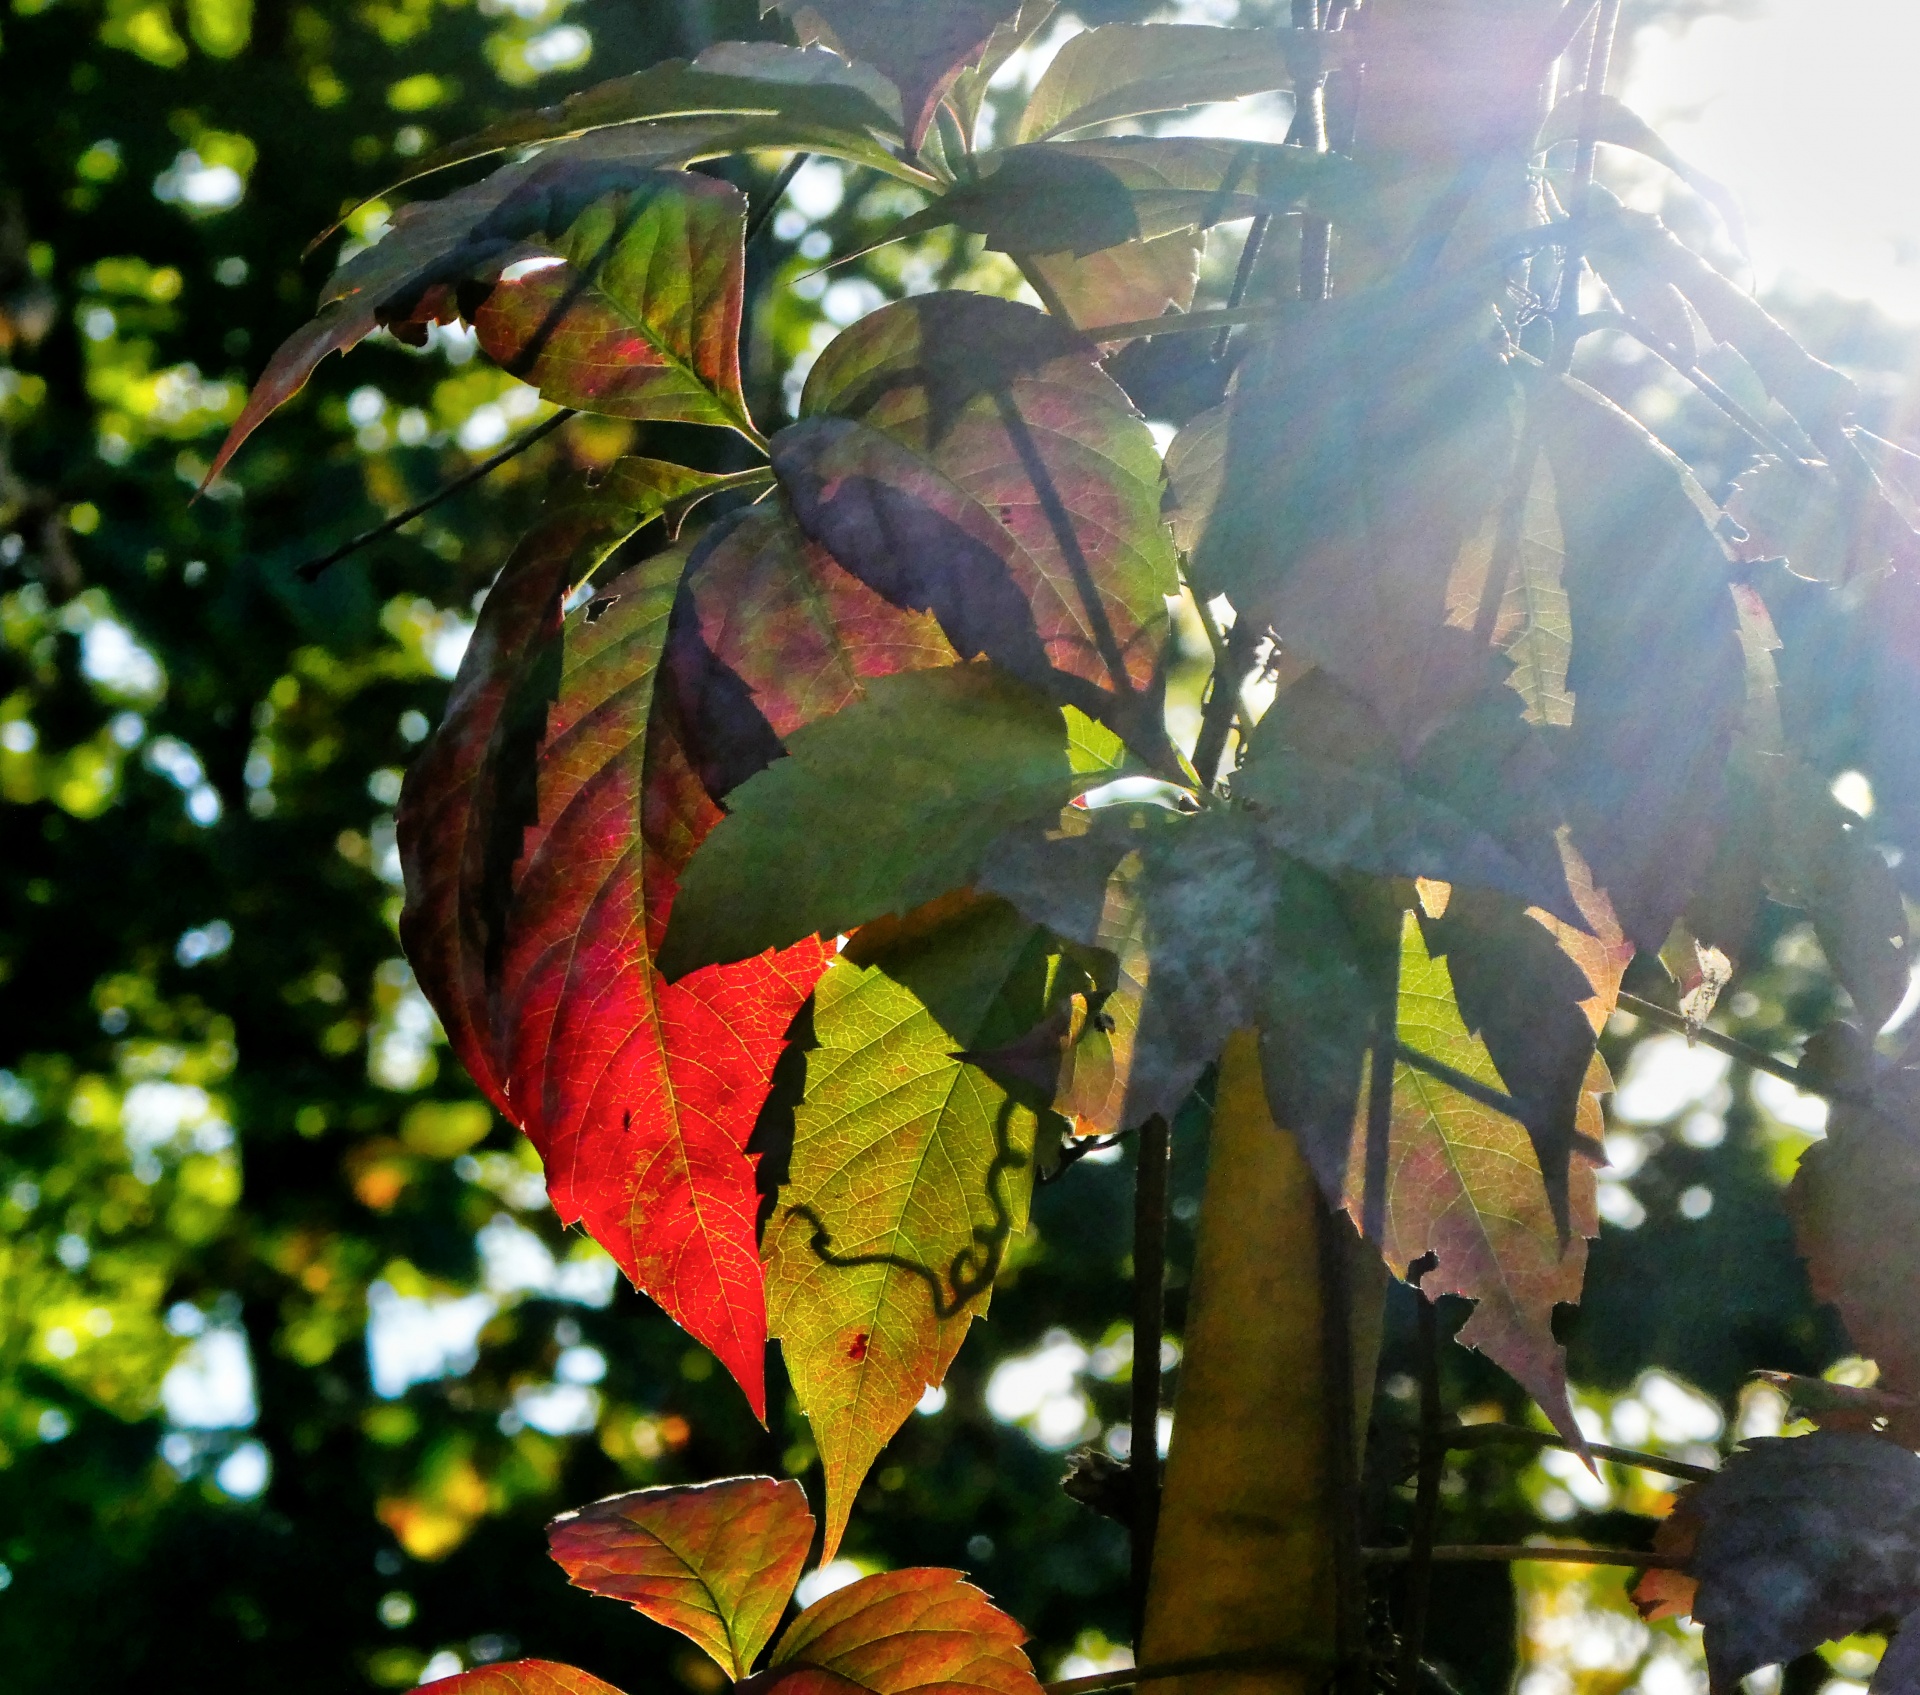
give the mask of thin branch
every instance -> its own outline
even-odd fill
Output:
[[[794,154],[782,168],[749,218],[744,233],[744,245],[751,246],[771,218],[797,174],[812,156],[804,151]]]
[[[1329,1663],[1326,1657],[1294,1649],[1280,1648],[1231,1651],[1114,1670],[1045,1684],[1046,1695],[1099,1695],[1103,1692],[1209,1671],[1301,1668],[1324,1669]]]
[[[1870,1111],[1876,1109],[1872,1095],[1810,1076],[1804,1069],[1753,1046],[1704,1025],[1694,1025],[1681,1014],[1624,991],[1618,995],[1618,1007],[1763,1072],[1789,1083],[1803,1093]]]
[[[1441,1487],[1447,1446],[1443,1428],[1439,1372],[1440,1344],[1437,1309],[1431,1300],[1421,1293],[1417,1318],[1417,1343],[1421,1396],[1417,1482],[1410,1542],[1406,1617],[1401,1636],[1397,1683],[1404,1695],[1409,1695],[1423,1654],[1430,1606],[1432,1557],[1437,1541]]]
[[[304,582],[312,582],[333,565],[405,526],[452,496],[464,491],[513,459],[520,456],[577,414],[576,410],[563,408],[482,462],[447,483],[422,500],[348,540],[325,555],[298,566],[296,576]]]
[[[1249,324],[1277,322],[1298,312],[1298,302],[1290,302],[1280,306],[1269,304],[1211,309],[1182,313],[1167,313],[1155,318],[1080,328],[1080,334],[1091,342],[1121,341],[1167,334],[1202,333]]]
[[[1143,1640],[1147,1596],[1160,1502],[1158,1427],[1161,1398],[1160,1356],[1165,1319],[1165,1275],[1170,1134],[1165,1118],[1155,1113],[1141,1125],[1137,1143],[1134,1215],[1130,1470],[1132,1489],[1130,1594],[1135,1642]]]
[[[1223,640],[1208,606],[1199,605],[1199,612],[1216,657],[1208,694],[1202,708],[1202,721],[1192,761],[1203,790],[1211,792],[1217,780],[1228,736],[1243,708],[1241,681],[1250,666],[1259,637],[1251,619],[1240,616]]]
[[[1555,319],[1554,369],[1564,372],[1570,368],[1575,338],[1573,332],[1579,313],[1580,278],[1585,265],[1585,241],[1591,210],[1593,181],[1605,91],[1622,0],[1602,0],[1588,63],[1568,228]]]
[[[1556,1434],[1500,1423],[1459,1427],[1444,1434],[1444,1447],[1462,1452],[1489,1446],[1508,1445],[1576,1452],[1571,1443]],[[1712,1469],[1652,1453],[1590,1442],[1586,1452],[1597,1458],[1694,1482],[1703,1482],[1718,1474]]]
[[[1252,220],[1240,256],[1227,303],[1228,309],[1237,309],[1244,304],[1272,218],[1271,214],[1261,213]],[[1232,325],[1219,330],[1211,355],[1212,360],[1217,362],[1225,357],[1231,335]]]
[[[1652,351],[1729,418],[1764,451],[1782,459],[1790,468],[1811,473],[1811,469],[1798,453],[1737,402],[1696,363],[1687,361],[1680,351],[1666,343],[1649,328],[1624,310],[1602,310],[1580,316],[1570,333],[1575,342],[1591,331],[1617,330]]]
[[[1368,1683],[1364,1662],[1367,1599],[1360,1542],[1360,1508],[1352,1326],[1353,1310],[1348,1247],[1353,1238],[1350,1220],[1330,1207],[1315,1187],[1314,1194],[1321,1306],[1321,1362],[1327,1478],[1327,1505],[1332,1522],[1335,1588],[1336,1691],[1343,1695],[1363,1695]]]
[[[1674,1570],[1686,1570],[1686,1557],[1677,1554],[1584,1546],[1515,1544],[1441,1545],[1432,1548],[1431,1557],[1435,1563],[1519,1563],[1538,1562]],[[1364,1549],[1361,1556],[1368,1565],[1396,1565],[1409,1563],[1412,1550],[1402,1547]]]

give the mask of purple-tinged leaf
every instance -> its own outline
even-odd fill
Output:
[[[917,151],[943,96],[966,66],[978,60],[996,30],[1020,10],[1020,0],[882,0],[763,0],[762,13],[778,9],[790,19],[803,43],[823,41],[849,59],[875,67],[899,89],[910,148]]]

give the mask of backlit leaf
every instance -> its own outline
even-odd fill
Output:
[[[1693,166],[1675,152],[1650,125],[1615,97],[1601,94],[1597,103],[1597,140],[1637,152],[1668,169],[1715,210],[1733,243],[1745,252],[1748,246],[1747,224],[1738,197],[1722,183]],[[1534,145],[1543,150],[1578,139],[1594,108],[1583,91],[1560,101],[1545,123]]]
[[[980,113],[987,101],[992,78],[1005,62],[1043,29],[1057,8],[1057,0],[1022,0],[1017,11],[996,28],[977,61],[963,70],[955,80],[947,97],[963,135],[971,139],[977,130]]]
[[[1182,468],[1176,489],[1196,590],[1204,598],[1225,593],[1238,613],[1275,629],[1289,652],[1316,663],[1367,703],[1409,757],[1451,713],[1486,684],[1490,633],[1459,627],[1448,618],[1461,559],[1480,543],[1508,485],[1518,438],[1517,396],[1512,376],[1491,337],[1492,316],[1472,292],[1413,310],[1393,290],[1310,307],[1284,322],[1242,367],[1224,415],[1207,414],[1188,427],[1205,433],[1202,444],[1173,450]]]
[[[912,298],[874,313],[837,338],[814,365],[802,397],[803,420],[775,438],[773,460],[803,529],[854,574],[896,604],[931,612],[962,657],[985,654],[1006,670],[1097,717],[1116,717],[1142,738],[1157,733],[1157,712],[1146,708],[1167,626],[1166,596],[1176,591],[1175,558],[1160,516],[1160,459],[1146,425],[1098,365],[1095,351],[1055,319],[1013,303],[963,293]]]
[[[1767,455],[1737,479],[1725,510],[1748,534],[1738,549],[1743,560],[1785,558],[1796,574],[1813,580],[1843,584],[1883,574],[1899,554],[1910,553],[1916,540],[1911,526],[1871,480],[1845,487],[1829,466],[1791,464]]]
[[[803,42],[824,41],[850,59],[869,64],[886,76],[900,91],[910,147],[917,150],[943,95],[966,66],[977,60],[995,31],[1019,10],[1020,0],[942,0],[935,6],[919,0],[762,0],[762,12],[778,9],[790,19]]]
[[[350,349],[383,324],[403,339],[421,343],[431,322],[449,322],[461,314],[456,294],[461,284],[486,288],[539,238],[557,239],[594,201],[617,190],[647,183],[675,150],[669,142],[642,129],[588,135],[558,143],[531,159],[504,166],[485,179],[442,198],[401,207],[384,239],[340,266],[321,293],[317,316],[277,348],[220,448],[206,480],[212,481],[255,427],[303,388],[311,372],[328,353]]]
[[[577,1668],[545,1660],[523,1660],[479,1667],[436,1682],[442,1695],[622,1695],[615,1687]]]
[[[969,882],[986,847],[1004,828],[1055,812],[1072,797],[1119,773],[1120,765],[1077,771],[1063,711],[993,667],[975,664],[876,678],[863,698],[789,737],[788,754],[732,793],[729,811],[685,873],[661,962],[672,976],[816,935],[845,931],[887,913],[901,913]]]
[[[868,681],[877,677],[955,663],[957,657],[932,618],[885,601],[800,532],[782,503],[770,502],[732,516],[708,530],[692,552],[669,642],[668,661],[691,754],[710,792],[718,800],[778,756],[784,739],[802,726],[864,697]]]
[[[1445,957],[1463,1024],[1482,1040],[1528,1131],[1559,1228],[1571,1230],[1570,1176],[1575,1158],[1601,1159],[1598,1096],[1612,1086],[1595,1041],[1616,1006],[1622,976],[1633,955],[1602,895],[1593,889],[1583,867],[1574,862],[1569,879],[1586,921],[1578,928],[1537,909],[1474,889],[1453,888],[1442,913],[1430,916],[1422,927],[1434,957]]]
[[[1622,289],[1669,285],[1677,289],[1700,316],[1714,340],[1732,345],[1758,373],[1768,390],[1823,446],[1838,436],[1844,422],[1859,404],[1858,390],[1848,377],[1813,356],[1751,296],[1686,247],[1654,216],[1612,205],[1591,222],[1587,256],[1611,287],[1617,277]]]
[[[1087,327],[1135,322],[1160,316],[1170,309],[1185,310],[1191,306],[1197,285],[1203,238],[1195,231],[1181,231],[1146,241],[1132,241],[1082,256],[1058,253],[1035,256],[1030,262],[1076,326]]]
[[[910,235],[951,224],[983,235],[990,247],[1007,252],[1089,254],[1127,241],[1144,240],[1267,214],[1334,209],[1353,168],[1344,158],[1281,145],[1203,137],[1125,137],[1016,147],[983,160],[984,174],[960,185],[895,227],[894,235]]]
[[[773,1632],[805,1562],[815,1526],[803,1489],[794,1481],[749,1476],[693,1485],[648,1489],[604,1499],[553,1520],[547,1531],[552,1554],[578,1588],[632,1604],[638,1611],[692,1639],[735,1681],[745,1677]]]
[[[1072,37],[1054,57],[1030,96],[1014,139],[1021,142],[1041,141],[1116,119],[1183,108],[1291,86],[1288,33],[1270,29],[1229,29],[1177,24],[1107,24]]]
[[[1048,985],[1047,952],[1041,933],[1001,902],[979,902],[863,956],[873,965],[837,960],[817,989],[804,1097],[796,1111],[791,1168],[765,1235],[770,1321],[823,1460],[828,1500],[825,1559],[832,1556],[867,1468],[930,1386],[940,1383],[973,1318],[984,1314],[1006,1245],[1026,1224],[1037,1122],[1034,1114],[958,1053],[1018,1035],[1042,1016]]]
[[[650,461],[620,461],[596,483],[567,488],[513,554],[480,611],[441,725],[410,771],[398,818],[399,848],[408,891],[400,932],[419,980],[437,1009],[454,1051],[482,1089],[507,1113],[504,1072],[494,1044],[487,961],[500,940],[483,899],[489,881],[499,875],[498,856],[516,845],[496,839],[496,819],[503,806],[497,748],[511,697],[531,658],[557,635],[562,599],[653,514],[697,487]]]
[[[1563,580],[1571,610],[1573,646],[1566,673],[1576,712],[1559,770],[1576,844],[1634,944],[1657,952],[1706,867],[1723,813],[1726,759],[1745,704],[1745,669],[1726,555],[1713,529],[1713,511],[1683,465],[1628,415],[1570,378],[1535,385],[1531,414],[1554,479],[1566,552]]]
[[[1907,1069],[1874,1079],[1859,1032],[1839,1025],[1809,1044],[1811,1064],[1821,1066],[1827,1048],[1848,1052],[1854,1061],[1833,1081],[1872,1095],[1875,1109],[1837,1100],[1830,1109],[1826,1137],[1806,1151],[1787,1195],[1799,1250],[1806,1262],[1816,1297],[1836,1307],[1855,1346],[1880,1366],[1880,1386],[1895,1394],[1920,1398],[1920,1306],[1907,1247],[1920,1233],[1920,1076]],[[1908,1411],[1890,1421],[1894,1433],[1909,1443],[1920,1442],[1920,1416]]]
[[[446,168],[514,148],[551,143],[606,128],[648,123],[670,148],[660,162],[684,164],[738,150],[787,147],[836,156],[924,183],[925,174],[901,163],[881,142],[901,135],[898,110],[889,110],[894,91],[867,72],[828,52],[767,43],[726,42],[708,49],[692,61],[668,60],[594,86],[553,105],[513,115],[424,156],[396,186]]]
[[[1715,1476],[1688,1489],[1660,1541],[1688,1556],[1688,1574],[1697,1586],[1690,1611],[1704,1629],[1707,1666],[1714,1695],[1731,1695],[1743,1677],[1760,1667],[1788,1662],[1826,1642],[1875,1628],[1920,1606],[1920,1456],[1873,1435],[1820,1431],[1803,1437],[1752,1439]],[[1872,1687],[1889,1695],[1911,1695],[1898,1661],[1891,1679],[1876,1678]],[[1640,1593],[1645,1605],[1651,1587],[1643,1580]]]
[[[1250,810],[1273,845],[1327,872],[1358,871],[1378,876],[1423,877],[1503,892],[1576,921],[1582,916],[1568,888],[1549,812],[1529,817],[1519,808],[1518,828],[1475,789],[1484,784],[1522,791],[1540,786],[1547,756],[1518,722],[1502,725],[1493,713],[1464,713],[1436,736],[1425,758],[1404,764],[1384,724],[1360,697],[1323,672],[1311,671],[1282,691],[1249,738],[1247,756],[1233,780],[1234,798]],[[1480,781],[1472,788],[1445,782],[1448,765]]]
[[[1448,1069],[1474,1087],[1472,1094],[1402,1058],[1393,1067],[1389,1134],[1384,1149],[1371,1144],[1366,1110],[1357,1119],[1347,1209],[1375,1240],[1396,1274],[1431,1252],[1438,1262],[1420,1281],[1426,1295],[1459,1294],[1477,1303],[1458,1340],[1485,1353],[1522,1384],[1569,1442],[1582,1443],[1568,1397],[1564,1353],[1551,1331],[1554,1306],[1580,1296],[1589,1236],[1598,1234],[1592,1166],[1576,1159],[1569,1176],[1571,1235],[1564,1241],[1525,1125],[1489,1104],[1484,1094],[1509,1092],[1485,1045],[1463,1022],[1447,964],[1429,953],[1417,918],[1404,918],[1397,1035],[1401,1046]]]
[[[814,942],[666,986],[651,967],[679,868],[716,815],[652,703],[658,658],[685,555],[660,554],[618,578],[562,622],[557,613],[566,589],[635,523],[630,511],[612,523],[591,506],[582,520],[561,513],[502,580],[500,621],[469,647],[447,724],[408,778],[399,820],[409,899],[402,925],[423,985],[476,1074],[543,1155],[551,1199],[564,1222],[582,1220],[633,1279],[730,1367],[760,1410],[764,1324],[753,1165],[744,1150],[790,1022],[827,960]]]
[[[785,1695],[844,1695],[852,1689],[883,1695],[1039,1695],[1040,1687],[1022,1647],[1026,1633],[957,1572],[930,1567],[867,1576],[821,1599],[794,1621],[777,1645],[768,1671]]]
[[[693,173],[660,171],[592,205],[544,249],[563,263],[541,264],[541,254],[525,254],[489,294],[473,321],[483,348],[508,371],[535,386],[550,401],[607,415],[717,425],[754,433],[740,386],[738,347],[743,284],[745,199],[732,185]]]

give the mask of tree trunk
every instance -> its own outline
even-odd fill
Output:
[[[1275,1126],[1267,1107],[1254,1038],[1245,1032],[1230,1043],[1222,1061],[1210,1147],[1210,1163],[1190,1294],[1178,1399],[1140,1654],[1142,1664],[1246,1650],[1277,1650],[1300,1663],[1193,1675],[1154,1685],[1170,1695],[1308,1695],[1324,1686],[1333,1663],[1359,1649],[1352,1482],[1373,1377],[1384,1283],[1380,1262],[1342,1216],[1329,1215],[1295,1139]],[[1336,1394],[1333,1355],[1352,1372],[1346,1392]],[[1344,1303],[1346,1323],[1328,1322]]]

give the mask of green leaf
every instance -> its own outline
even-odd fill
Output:
[[[607,1498],[553,1520],[547,1529],[551,1553],[577,1588],[630,1603],[636,1610],[692,1639],[735,1681],[746,1677],[774,1630],[806,1560],[815,1525],[803,1489],[793,1480],[743,1476],[694,1485],[647,1489]]]
[[[1714,340],[1731,344],[1758,373],[1768,390],[1829,454],[1844,443],[1843,424],[1859,403],[1858,389],[1848,377],[1813,356],[1748,294],[1683,245],[1657,217],[1619,207],[1615,203],[1591,221],[1587,255],[1601,275],[1632,306],[1632,296],[1665,286],[1675,287],[1700,316]]]
[[[924,173],[900,162],[884,143],[903,137],[898,110],[889,110],[891,89],[826,51],[763,43],[719,43],[693,61],[667,60],[574,94],[558,104],[513,115],[423,157],[393,188],[445,168],[506,150],[544,144],[606,128],[648,124],[664,162],[683,165],[738,150],[789,148],[843,158],[921,185],[932,183]]]
[[[731,185],[692,173],[663,171],[588,208],[546,252],[563,263],[542,264],[540,253],[525,253],[497,284],[474,320],[482,347],[505,368],[557,403],[612,416],[719,425],[756,437],[740,386],[738,347],[744,267],[745,199]]]
[[[1572,723],[1576,704],[1565,683],[1572,642],[1571,617],[1563,579],[1565,554],[1551,469],[1535,442],[1523,440],[1509,488],[1485,530],[1462,557],[1450,586],[1449,623],[1462,628],[1489,628],[1493,646],[1514,663],[1506,681],[1522,698],[1528,723],[1564,726]]]
[[[1484,1043],[1467,1030],[1446,962],[1430,956],[1416,917],[1403,919],[1397,1032],[1400,1045],[1468,1083],[1472,1093],[1402,1059],[1393,1066],[1386,1146],[1372,1145],[1366,1111],[1356,1123],[1347,1208],[1377,1244],[1397,1275],[1430,1253],[1437,1261],[1419,1284],[1428,1297],[1456,1293],[1477,1303],[1458,1340],[1487,1354],[1528,1390],[1565,1438],[1583,1446],[1568,1397],[1564,1353],[1552,1332],[1554,1306],[1577,1300],[1583,1280],[1588,1236],[1598,1234],[1592,1166],[1576,1160],[1570,1176],[1572,1236],[1563,1242],[1526,1127],[1486,1101],[1508,1091]]]
[[[1193,24],[1106,24],[1072,37],[1057,53],[1030,96],[1014,139],[1020,143],[1042,141],[1114,120],[1220,101],[1292,86],[1290,32],[1271,29],[1224,29]]]
[[[1120,774],[1121,765],[1076,771],[1065,714],[1045,698],[990,666],[974,664],[900,674],[871,681],[863,699],[792,734],[788,754],[732,794],[730,812],[695,856],[682,880],[662,954],[662,969],[674,978],[713,962],[748,957],[774,944],[769,938],[841,933],[883,914],[904,912],[970,881],[980,856],[998,833],[1024,820],[1054,812],[1076,795]]]
[[[1184,311],[1191,306],[1197,286],[1204,239],[1197,231],[1179,231],[1147,241],[1132,241],[1083,256],[1058,253],[1033,256],[1030,262],[1074,324],[1084,327],[1130,323],[1162,316],[1170,309]]]
[[[976,133],[980,113],[988,101],[990,81],[1005,62],[1036,35],[1054,15],[1058,0],[1023,0],[1017,12],[996,28],[977,62],[963,70],[955,80],[947,97],[964,137],[971,139]]]
[[[1743,561],[1784,558],[1795,574],[1813,580],[1843,585],[1875,579],[1913,551],[1916,534],[1875,477],[1844,484],[1829,466],[1808,463],[1792,464],[1766,455],[1737,479],[1726,503],[1726,513],[1748,533],[1737,549]]]
[[[1015,253],[1094,253],[1129,241],[1146,240],[1259,215],[1334,209],[1350,192],[1351,162],[1339,156],[1275,144],[1197,137],[1125,137],[1019,146],[983,160],[985,175],[959,186],[895,227],[894,236],[913,235],[952,224],[982,235],[990,248]]]
[[[953,664],[957,657],[932,618],[885,601],[800,532],[783,502],[775,500],[732,515],[706,532],[691,556],[666,657],[690,751],[709,792],[720,799],[780,755],[783,739],[797,729],[862,697],[872,677]]]
[[[1735,245],[1745,254],[1749,245],[1745,216],[1737,196],[1721,182],[1689,164],[1670,147],[1654,129],[1616,97],[1602,94],[1598,99],[1598,141],[1635,151],[1665,167],[1715,211]],[[1542,152],[1580,137],[1586,124],[1590,104],[1584,90],[1561,101],[1545,121],[1534,145]]]
[[[1026,1223],[1037,1119],[984,1073],[956,1056],[1021,1033],[1040,1018],[1048,992],[1047,952],[1041,933],[1002,902],[967,903],[951,920],[877,950],[878,963],[864,967],[843,954],[817,989],[805,1092],[796,1113],[791,1168],[764,1237],[771,1326],[820,1451],[828,1490],[825,1559],[839,1544],[854,1497],[874,1458],[931,1385],[940,1383],[974,1316],[984,1314],[1006,1245]]]
[[[1566,677],[1576,708],[1558,769],[1576,844],[1629,936],[1643,950],[1657,953],[1707,868],[1723,816],[1727,757],[1745,708],[1746,670],[1727,556],[1714,528],[1718,514],[1683,465],[1634,420],[1585,385],[1561,377],[1533,383],[1529,419],[1551,468],[1566,551],[1563,573],[1574,638]]]
[[[1439,730],[1420,761],[1403,762],[1384,725],[1361,698],[1322,672],[1311,671],[1281,692],[1249,738],[1245,760],[1233,780],[1234,799],[1249,810],[1272,845],[1330,874],[1353,870],[1381,877],[1422,877],[1503,892],[1577,922],[1582,916],[1569,891],[1553,831],[1559,817],[1515,803],[1542,782],[1547,753],[1522,727],[1488,712],[1463,712]]]
[[[1015,303],[966,294],[931,294],[883,308],[838,337],[815,364],[802,397],[802,420],[775,438],[773,460],[802,528],[856,576],[896,604],[932,612],[962,657],[984,654],[1026,682],[1049,691],[1151,748],[1165,743],[1153,694],[1167,629],[1166,597],[1178,591],[1175,557],[1160,515],[1160,462],[1151,433],[1087,345],[1057,320]]]

